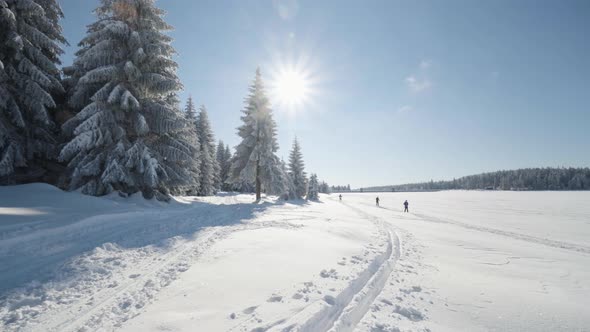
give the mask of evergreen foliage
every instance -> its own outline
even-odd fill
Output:
[[[222,190],[227,191],[231,190],[231,186],[226,183],[229,175],[229,171],[231,164],[230,162],[231,158],[231,153],[228,146],[224,145],[223,141],[220,140],[217,147],[216,152],[216,156],[217,162],[219,166],[219,173],[217,179],[216,187]]]
[[[304,170],[304,163],[303,158],[298,140],[295,137],[293,144],[291,152],[290,150],[289,163],[289,175],[295,187],[295,194],[297,198],[302,198],[306,195],[308,191],[307,184],[307,179],[306,174]]]
[[[283,182],[280,178],[282,173],[279,160],[275,153],[279,150],[276,138],[276,124],[273,118],[270,104],[265,92],[261,76],[260,69],[257,69],[254,81],[250,87],[250,93],[246,100],[246,105],[241,118],[243,123],[238,129],[238,135],[243,139],[236,148],[236,152],[232,160],[230,171],[229,182],[242,186],[246,183],[254,183],[256,192],[256,200],[260,199],[263,186],[270,193],[284,192],[284,188],[279,188]]]
[[[307,194],[307,199],[310,200],[317,201],[319,198],[319,186],[318,179],[316,174],[312,174],[310,178],[309,184],[309,188]]]
[[[51,110],[56,108],[56,97],[65,92],[60,81],[58,65],[60,64],[59,57],[63,52],[59,44],[66,44],[59,21],[64,15],[56,0],[0,0],[0,184],[36,181],[45,173],[44,161],[55,159],[57,149],[56,128],[52,120]]]
[[[590,190],[590,168],[529,168],[525,169],[492,172],[473,175],[447,181],[433,181],[421,183],[365,188],[365,190],[388,191],[423,191],[440,190],[463,189],[467,190],[474,189],[517,190]]]
[[[337,186],[331,186],[331,191],[334,192],[350,192],[351,190],[350,185],[343,186],[339,185]]]
[[[283,159],[282,161],[281,159],[281,171],[283,175],[283,178],[284,192],[280,195],[282,199],[287,200],[293,199],[297,199],[298,197],[296,193],[296,188],[292,178],[291,177],[288,171],[288,169],[286,164]]]
[[[197,115],[195,105],[191,96],[190,95],[185,106],[185,110],[184,115],[187,125],[185,129],[185,137],[192,148],[193,158],[194,162],[192,162],[189,169],[192,185],[185,188],[184,194],[194,195],[198,195],[200,187],[200,180],[201,168],[200,161],[201,161],[199,148],[200,144],[197,128]]]
[[[319,186],[319,191],[320,193],[329,194],[331,193],[331,191],[330,187],[326,182],[322,181]]]
[[[200,166],[200,183],[199,196],[210,196],[215,194],[220,189],[215,185],[219,182],[218,178],[220,168],[215,155],[216,152],[215,141],[205,106],[201,106],[199,112],[196,123],[197,133],[199,138]]]
[[[188,125],[179,109],[176,94],[182,86],[176,75],[177,64],[171,58],[175,52],[171,45],[172,39],[163,33],[172,29],[163,19],[164,11],[155,7],[153,0],[101,0],[99,7],[95,10],[98,20],[89,26],[87,34],[80,43],[73,66],[65,70],[69,77],[71,87],[69,104],[78,113],[61,127],[64,133],[72,139],[61,149],[60,160],[68,162],[71,189],[81,188],[83,194],[102,195],[114,191],[125,193],[143,192],[145,197],[165,198],[170,191],[179,192],[199,185],[191,174],[195,161],[195,148],[185,136]]]

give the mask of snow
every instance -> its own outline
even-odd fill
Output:
[[[115,195],[99,198],[60,190],[42,183],[0,188],[0,331],[195,331],[367,331],[376,332],[411,331],[580,331],[590,326],[586,305],[590,290],[590,192],[506,192],[454,191],[427,193],[379,193],[381,207],[374,206],[375,194],[344,194],[342,203],[335,195],[320,195],[320,202],[295,201],[284,203],[271,196],[253,205],[254,196],[223,193],[213,197],[177,197],[171,204],[144,200],[139,194],[126,199]],[[410,202],[410,213],[402,213],[405,198]]]

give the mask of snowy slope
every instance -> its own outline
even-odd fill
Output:
[[[484,192],[392,193],[381,194],[381,208],[374,206],[374,194],[345,194],[341,203],[335,195],[322,195],[320,203],[282,203],[269,198],[256,205],[250,195],[223,195],[203,198],[180,197],[170,204],[114,196],[99,198],[67,193],[46,185],[36,184],[0,188],[0,330],[13,331],[362,331],[584,331],[590,324],[585,304],[590,294],[590,192]],[[401,213],[401,201],[409,199],[411,213]]]

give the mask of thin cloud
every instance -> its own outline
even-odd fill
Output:
[[[414,76],[410,76],[405,79],[406,83],[410,89],[414,92],[420,92],[426,90],[430,88],[432,84],[431,84],[430,80],[426,79],[422,79],[422,80],[419,79]]]
[[[431,61],[427,60],[422,60],[420,63],[420,68],[424,70],[428,69],[432,65]]]
[[[279,16],[284,20],[289,20],[293,18],[297,15],[299,9],[299,5],[297,0],[273,0],[273,5]]]
[[[412,106],[408,105],[405,105],[399,108],[398,108],[397,112],[401,114],[402,113],[408,113],[414,110]]]

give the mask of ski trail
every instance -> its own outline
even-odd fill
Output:
[[[232,221],[250,217],[250,213],[238,205],[224,215],[207,211],[195,217],[193,209],[185,209],[174,215],[176,223],[188,231],[193,230],[196,236],[183,235],[170,238],[169,246],[139,247],[130,249],[109,243],[97,247],[98,252],[92,251],[81,256],[84,262],[89,262],[91,268],[97,266],[95,262],[123,260],[123,267],[111,269],[110,265],[103,269],[104,276],[97,279],[85,276],[87,272],[82,265],[80,275],[70,271],[71,267],[66,265],[55,272],[72,273],[72,280],[65,280],[65,285],[57,285],[31,290],[26,296],[29,304],[20,304],[20,293],[9,294],[2,305],[17,306],[28,305],[29,309],[25,308],[15,316],[10,311],[0,310],[0,322],[4,322],[8,331],[74,331],[112,329],[120,327],[122,323],[138,315],[144,307],[153,302],[156,295],[195,263],[203,253],[220,240],[235,232],[271,227],[290,228],[299,226],[289,223],[270,221],[239,222],[231,225]],[[58,299],[53,298],[56,288],[65,287]],[[237,199],[231,196],[226,199],[226,204],[233,205],[237,203]],[[122,234],[129,237],[142,235],[125,230]],[[50,294],[50,300],[46,301],[45,294]],[[112,234],[122,230],[114,228]],[[201,220],[213,220],[206,224]],[[22,324],[24,318],[28,320],[26,324]],[[87,288],[94,291],[83,291]]]
[[[415,213],[407,213],[408,215],[416,217],[416,218],[407,217],[398,210],[385,207],[379,207],[379,208],[400,214],[394,217],[398,219],[409,220],[414,220],[452,225],[471,230],[508,237],[519,240],[542,245],[561,249],[573,251],[586,254],[590,254],[590,247],[578,244],[562,241],[547,239],[510,231],[503,230],[482,226],[478,226],[454,220],[441,218],[425,214]],[[360,203],[361,205],[373,207],[373,205]]]
[[[116,287],[107,289],[94,294],[92,298],[94,299],[93,305],[87,307],[68,308],[67,315],[59,314],[65,316],[62,320],[47,324],[43,324],[42,330],[51,331],[75,331],[84,326],[91,326],[98,327],[106,320],[114,321],[116,325],[129,318],[126,314],[132,309],[131,304],[136,309],[143,308],[152,297],[158,292],[160,288],[165,286],[175,278],[177,274],[189,267],[180,264],[198,255],[212,245],[214,241],[222,237],[229,230],[215,229],[202,234],[195,242],[188,241],[164,255],[158,261],[150,260],[132,269],[138,277],[131,278],[126,282],[121,284]],[[116,317],[106,317],[113,313]],[[122,309],[118,313],[117,309]]]
[[[423,221],[430,222],[449,224],[468,229],[502,236],[509,237],[514,239],[551,247],[573,251],[586,254],[590,254],[590,247],[566,242],[537,237],[519,233],[482,226],[473,225],[453,220],[444,219],[423,214],[414,213],[414,215]]]
[[[343,202],[343,205],[356,212],[363,218],[372,222],[389,238],[386,251],[375,257],[368,267],[364,270],[343,290],[335,297],[314,302],[283,324],[270,327],[267,331],[296,332],[342,332],[353,331],[356,326],[366,314],[374,300],[382,291],[400,255],[401,249],[401,242],[395,231],[388,225],[377,218]]]
[[[129,276],[129,280],[114,287],[102,290],[92,295],[93,305],[88,305],[83,301],[79,301],[74,305],[52,314],[61,318],[57,321],[49,319],[29,329],[35,331],[78,331],[84,328],[92,330],[98,330],[108,327],[113,328],[120,327],[122,323],[140,314],[140,310],[151,303],[158,292],[178,278],[179,274],[185,271],[207,250],[214,244],[231,234],[236,232],[273,227],[296,227],[289,224],[284,224],[273,222],[264,222],[252,224],[228,227],[216,227],[202,231],[197,239],[188,240],[164,255],[158,256],[158,260],[152,260],[153,257],[148,257],[147,262],[133,267],[133,274]]]
[[[339,319],[335,322],[333,327],[329,332],[352,332],[358,323],[359,323],[369,310],[371,305],[383,290],[389,277],[393,271],[395,264],[399,260],[401,253],[401,242],[399,237],[392,227],[378,218],[359,209],[346,205],[366,218],[386,229],[389,235],[388,258],[360,292],[356,294],[351,302],[343,311]]]

